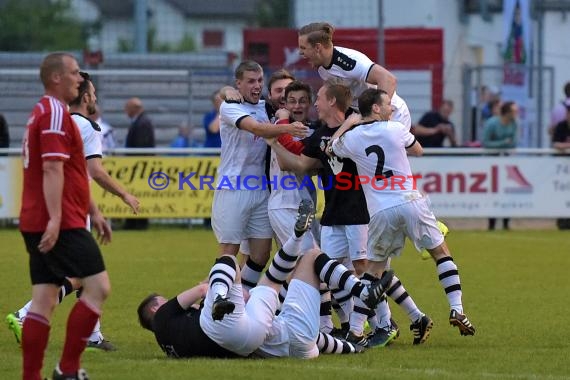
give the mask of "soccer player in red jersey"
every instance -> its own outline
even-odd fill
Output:
[[[68,317],[65,342],[62,355],[53,373],[53,379],[78,379],[86,377],[85,371],[80,368],[80,358],[89,337],[101,313],[101,308],[110,291],[110,284],[101,253],[95,240],[86,228],[86,215],[91,214],[93,226],[104,244],[110,239],[110,229],[100,214],[91,203],[82,141],[78,128],[72,120],[67,104],[78,96],[78,89],[82,80],[77,62],[70,53],[51,53],[44,58],[40,68],[40,76],[46,93],[34,107],[29,119],[23,142],[23,155],[24,177],[20,227],[30,258],[29,265],[32,284],[32,306],[24,322],[22,338],[23,366],[23,379],[41,380],[44,353],[48,343],[51,316],[58,301],[58,291],[66,277],[78,278],[84,290]]]

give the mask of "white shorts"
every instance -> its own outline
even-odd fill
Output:
[[[268,191],[232,190],[217,190],[214,195],[212,207],[212,227],[218,241],[218,243],[239,244],[245,239],[249,238],[268,239],[272,238],[272,232],[269,220],[267,207],[268,201]]]
[[[373,215],[370,220],[369,229],[368,259],[372,261],[382,261],[386,260],[390,257],[400,255],[405,243],[405,237],[408,237],[418,251],[424,248],[431,249],[436,247],[443,243],[444,239],[443,235],[437,225],[436,219],[429,207],[427,198],[421,198],[403,204],[380,211]]]
[[[367,255],[368,225],[365,224],[361,225],[347,225],[321,226],[321,250],[331,258],[342,261],[338,259],[348,258],[352,261],[366,259]]]
[[[280,209],[269,209],[269,215],[270,223],[275,235],[276,240],[280,248],[292,236],[294,235],[294,227],[298,211],[297,209],[287,208]],[[318,246],[310,229],[303,234],[301,248],[302,253],[314,248],[318,248]]]
[[[220,346],[241,356],[248,356],[262,345],[273,322],[275,312],[279,304],[278,293],[269,286],[259,286],[250,290],[250,298],[245,305],[241,284],[235,284],[228,293],[228,297],[236,306],[233,312],[224,316],[222,321],[214,321],[211,314],[215,293],[208,292],[204,301],[204,305],[200,317],[200,325],[206,335]]]
[[[264,357],[292,357],[304,359],[316,358],[320,354],[316,343],[319,331],[320,299],[320,294],[318,290],[309,284],[294,278],[289,285],[288,292],[280,313],[275,319],[264,343],[259,348],[256,353]]]

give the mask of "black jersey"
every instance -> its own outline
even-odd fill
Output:
[[[356,175],[358,175],[356,164],[351,160],[346,158],[342,159],[337,157],[331,158],[325,154],[324,149],[332,136],[338,129],[321,126],[311,136],[304,140],[305,146],[302,154],[321,161],[323,169],[319,171],[321,186],[324,190],[325,204],[320,225],[330,226],[335,225],[357,225],[370,223],[365,197],[361,186],[357,188],[354,184]]]
[[[233,357],[239,356],[223,348],[209,338],[204,332],[200,326],[200,319],[201,309],[190,308],[186,310],[181,307],[176,297],[175,297],[160,307],[155,314],[153,325],[155,337],[161,349],[165,352],[167,356],[177,358],[200,357],[226,358]]]

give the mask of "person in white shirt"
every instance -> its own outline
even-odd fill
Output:
[[[372,274],[383,272],[390,257],[399,255],[404,247],[405,238],[408,237],[418,251],[425,247],[436,263],[439,280],[445,291],[451,309],[449,320],[450,324],[459,328],[461,335],[474,335],[475,329],[463,311],[461,284],[458,271],[426,197],[417,188],[407,155],[422,155],[423,149],[406,127],[398,122],[390,121],[392,110],[389,96],[386,92],[376,89],[370,89],[363,92],[358,100],[361,115],[351,115],[343,125],[339,133],[340,137],[334,139],[329,150],[335,156],[352,159],[356,164],[359,175],[363,177],[362,184],[370,216],[368,250],[369,270]]]
[[[259,64],[253,61],[248,60],[240,63],[235,71],[236,87],[244,99],[242,103],[222,103],[220,111],[221,158],[217,173],[216,189],[212,206],[212,227],[218,241],[220,255],[237,255],[240,244],[244,239],[249,239],[250,256],[242,271],[242,281],[247,288],[255,287],[270,256],[272,232],[269,220],[267,207],[269,194],[264,170],[267,146],[262,138],[278,136],[284,132],[299,137],[306,136],[309,128],[298,122],[281,125],[270,124],[264,101],[260,99],[264,81],[263,70]],[[247,189],[242,182],[247,176]]]

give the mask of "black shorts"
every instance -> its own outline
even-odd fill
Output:
[[[79,228],[78,229],[62,230],[55,245],[52,250],[45,254],[41,253],[38,248],[43,233],[30,233],[22,232],[26,247],[30,257],[29,262],[30,274],[31,280],[33,285],[40,284],[51,284],[62,285],[64,277],[70,277],[83,278],[100,273],[106,270],[101,252],[95,240],[89,231],[85,229]]]

